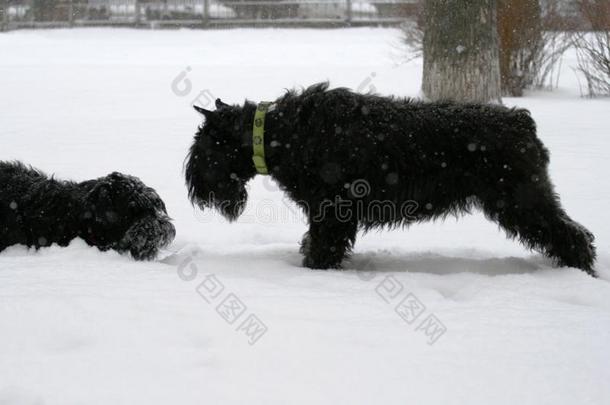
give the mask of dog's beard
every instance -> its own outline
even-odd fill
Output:
[[[137,221],[127,230],[122,238],[117,244],[116,249],[123,252],[129,251],[135,260],[153,260],[157,255],[159,250],[169,245],[173,240],[176,234],[175,229],[168,216],[164,214],[154,216],[147,216]]]
[[[236,177],[234,168],[230,168],[222,155],[202,152],[197,141],[191,148],[186,162],[185,175],[190,200],[202,210],[209,208],[215,209],[230,222],[236,220],[244,211],[247,199],[247,192],[244,180]]]
[[[198,205],[202,208],[207,207],[216,209],[219,213],[229,221],[234,221],[242,215],[245,209],[247,201],[247,191],[245,187],[241,185],[231,186],[230,189],[225,189],[220,192],[210,192],[207,199],[203,201],[198,200]]]

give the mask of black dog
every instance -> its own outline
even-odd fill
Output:
[[[395,227],[469,211],[474,207],[482,209],[488,218],[498,223],[510,237],[518,238],[527,247],[542,251],[561,265],[577,267],[592,275],[595,256],[592,234],[569,217],[561,207],[548,174],[549,153],[537,137],[535,124],[528,111],[499,106],[445,102],[427,103],[406,99],[357,94],[345,89],[329,90],[326,82],[297,93],[293,91],[276,100],[259,125],[264,125],[264,159],[270,175],[308,215],[309,227],[302,244],[305,266],[322,269],[338,267],[353,245],[359,228]],[[196,107],[205,117],[187,157],[185,174],[191,200],[201,207],[215,207],[230,220],[236,219],[243,210],[247,196],[245,184],[258,173],[253,163],[253,124],[257,105],[247,100],[243,106],[229,106],[217,99],[215,112]]]
[[[175,236],[175,230],[168,217],[164,203],[152,188],[146,187],[139,179],[116,172],[102,178],[77,183],[49,178],[41,172],[17,162],[0,162],[0,251],[11,245],[20,244],[38,248],[56,243],[61,246],[67,246],[73,238],[79,237],[103,251],[113,249],[122,252],[130,252],[136,260],[153,259],[161,248],[169,244]]]

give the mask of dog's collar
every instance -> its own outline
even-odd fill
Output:
[[[252,133],[253,137],[253,162],[256,169],[257,173],[267,175],[268,171],[265,158],[264,135],[264,127],[266,114],[274,110],[276,105],[271,102],[260,102],[257,108],[254,116],[253,129]]]

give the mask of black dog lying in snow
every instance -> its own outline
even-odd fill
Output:
[[[111,249],[121,252],[129,252],[137,260],[153,259],[161,248],[169,244],[175,236],[175,230],[168,217],[164,203],[152,188],[146,187],[139,179],[116,172],[102,178],[77,183],[49,178],[41,172],[17,162],[0,162],[0,251],[11,245],[20,244],[38,248],[56,243],[61,246],[67,246],[72,239],[79,237],[103,251]]]
[[[444,102],[427,103],[406,99],[357,94],[345,89],[328,90],[328,85],[322,82],[299,93],[291,91],[275,101],[258,126],[264,126],[263,164],[259,153],[257,169],[253,163],[253,125],[257,104],[248,101],[242,106],[229,106],[217,99],[215,112],[196,107],[205,117],[187,157],[185,174],[191,200],[201,207],[215,207],[229,220],[235,220],[243,210],[247,196],[246,183],[258,173],[267,172],[297,204],[305,210],[309,218],[309,229],[301,243],[305,266],[322,269],[338,267],[353,245],[359,228],[394,227],[470,211],[472,207],[480,208],[490,220],[497,222],[510,237],[518,238],[525,246],[542,251],[561,265],[577,267],[592,275],[595,253],[592,234],[568,216],[561,206],[548,174],[549,153],[537,137],[535,124],[528,111],[498,106]],[[346,215],[345,208],[349,204],[352,208],[350,215]]]

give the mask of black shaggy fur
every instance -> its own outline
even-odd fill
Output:
[[[342,88],[329,90],[327,83],[320,83],[300,92],[291,91],[275,101],[277,107],[267,114],[265,125],[265,153],[270,175],[309,216],[309,227],[302,244],[305,266],[322,269],[338,267],[354,243],[358,229],[401,226],[470,211],[474,207],[482,209],[489,219],[499,224],[510,237],[517,238],[526,246],[543,252],[561,265],[577,267],[594,276],[595,251],[592,234],[568,216],[561,206],[548,174],[549,153],[537,137],[535,124],[528,111],[492,105],[460,104],[449,102],[428,103],[407,99],[358,94]],[[246,183],[257,174],[252,162],[252,127],[256,104],[246,101],[243,106],[230,106],[217,99],[215,112],[196,107],[205,117],[187,157],[185,174],[191,200],[201,207],[215,207],[230,220],[236,219],[243,210],[247,196]],[[396,210],[367,209],[380,202],[390,202]],[[351,215],[342,214],[337,207],[351,205]]]
[[[79,183],[57,180],[19,162],[0,162],[0,252],[9,246],[19,244],[37,248],[56,244],[66,247],[76,236],[84,239],[89,245],[98,247],[102,251],[112,249],[122,252],[129,252],[137,260],[153,259],[160,248],[169,244],[175,236],[175,230],[168,217],[164,203],[152,188],[146,187],[139,179],[116,172],[104,177]]]

